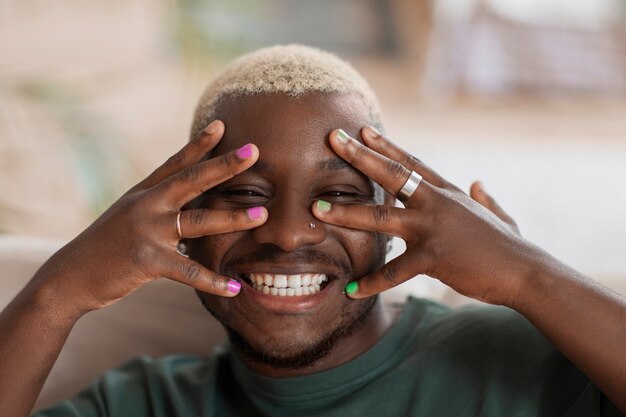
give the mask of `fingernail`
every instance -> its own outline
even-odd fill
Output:
[[[262,206],[257,206],[255,207],[249,208],[247,209],[247,213],[250,219],[254,220],[258,220],[262,218],[264,214],[264,210]]]
[[[237,294],[239,293],[241,289],[241,285],[238,281],[234,280],[230,280],[227,284],[227,289],[230,293]]]
[[[339,129],[336,133],[336,137],[338,141],[342,144],[347,144],[350,139],[349,135],[342,129]]]
[[[317,203],[317,210],[322,213],[326,213],[326,212],[330,211],[331,207],[331,203],[328,202],[323,200],[318,200]]]
[[[251,157],[253,153],[252,149],[252,145],[253,144],[249,143],[240,148],[236,151],[236,155],[241,159],[246,159]]]
[[[358,290],[358,282],[354,281],[353,281],[349,283],[348,283],[345,288],[345,292],[349,295],[354,295]]]
[[[208,134],[214,134],[218,129],[219,124],[217,120],[216,120],[212,122],[203,130]]]
[[[364,133],[367,139],[369,139],[373,140],[378,138],[381,134],[377,129],[370,125],[371,126],[367,126],[365,130],[364,128]]]

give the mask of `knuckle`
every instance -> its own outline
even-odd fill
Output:
[[[216,276],[211,274],[206,277],[205,280],[206,283],[208,288],[211,288],[219,291],[223,291],[227,289],[223,281]]]
[[[227,216],[228,222],[232,224],[233,223],[237,222],[240,218],[240,212],[236,210],[229,210],[227,214]]]
[[[220,157],[220,168],[227,172],[235,173],[239,164],[239,161],[236,156],[234,152],[230,152]]]
[[[183,169],[180,173],[180,177],[183,182],[189,182],[193,183],[198,181],[199,175],[199,168],[197,165],[193,165]]]
[[[359,143],[355,144],[354,143],[354,147],[352,153],[351,151],[352,157],[352,161],[356,160],[360,160],[367,157],[368,155],[368,149],[364,146]]]
[[[182,153],[182,151],[180,151],[170,157],[166,162],[167,165],[172,166],[178,166],[182,164],[184,159]]]
[[[193,262],[186,262],[181,265],[182,271],[183,274],[186,279],[190,281],[197,281],[200,276],[201,271],[199,266]]]
[[[407,154],[405,159],[403,163],[404,166],[409,167],[414,167],[418,166],[421,162],[422,161],[418,158],[410,154]]]
[[[194,209],[196,210],[190,210],[189,216],[189,220],[192,225],[198,226],[204,224],[206,218],[206,214],[204,210],[198,209]]]
[[[383,278],[387,283],[392,285],[393,286],[397,285],[398,269],[398,268],[395,264],[391,263],[392,264],[388,264],[381,270]]]
[[[390,160],[387,165],[387,168],[386,173],[389,178],[394,179],[405,179],[406,174],[405,173],[406,169],[403,165],[396,161],[392,160]]]
[[[387,223],[390,219],[390,213],[387,206],[381,205],[377,205],[373,207],[372,213],[373,219],[376,224],[383,224]]]

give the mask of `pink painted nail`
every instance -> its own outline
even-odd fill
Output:
[[[251,157],[253,153],[252,149],[252,145],[249,143],[240,148],[236,151],[236,155],[241,159],[246,159]]]
[[[247,209],[247,213],[250,219],[255,220],[257,220],[263,217],[263,211],[264,211],[262,206],[257,206],[255,207],[249,208]]]
[[[227,290],[232,293],[234,294],[238,294],[239,293],[241,289],[241,285],[238,281],[234,280],[230,280],[227,284]]]

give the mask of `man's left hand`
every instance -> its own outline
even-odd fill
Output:
[[[313,205],[314,215],[326,223],[401,237],[406,243],[406,251],[374,273],[358,279],[357,284],[350,283],[345,290],[352,299],[368,297],[398,285],[420,274],[424,274],[438,279],[461,294],[490,303],[509,305],[513,302],[525,279],[532,273],[534,262],[542,257],[543,251],[521,238],[518,227],[513,220],[484,190],[480,183],[473,183],[469,196],[414,157],[368,126],[360,131],[365,145],[338,130],[331,132],[330,144],[338,155],[395,196],[403,186],[413,170],[423,177],[417,189],[404,203],[404,208],[385,205],[367,206],[333,205]]]

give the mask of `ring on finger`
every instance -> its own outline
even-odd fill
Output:
[[[414,171],[412,171],[409,177],[401,189],[397,194],[397,198],[403,203],[407,201],[413,194],[418,187],[423,177]]]
[[[183,239],[183,236],[181,228],[181,220],[180,222],[181,214],[183,212],[179,211],[176,218],[176,228],[179,239]]]

